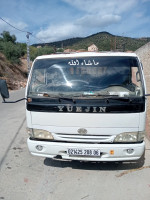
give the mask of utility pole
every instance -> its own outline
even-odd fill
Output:
[[[30,47],[29,40],[29,36],[33,33],[27,32],[26,36],[27,38],[27,63],[28,75],[29,77],[30,67],[30,52],[29,45]]]

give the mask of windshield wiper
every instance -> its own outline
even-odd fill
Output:
[[[70,94],[68,97],[63,95],[64,94],[58,93],[58,95],[53,95],[46,93],[39,93],[39,96],[48,97],[54,99],[58,99],[59,103],[60,102],[63,100],[68,101],[72,101],[70,102],[76,103],[75,99],[73,98],[81,98],[88,97],[86,98],[90,97],[88,98],[93,97],[101,97],[109,102],[110,99],[114,100],[123,101],[128,101],[132,102],[132,99],[129,97],[121,97],[118,95],[111,95],[107,93],[108,94],[97,93],[93,94],[95,93],[82,94],[70,96]]]
[[[47,97],[55,99],[58,99],[60,103],[62,99],[63,100],[72,101],[74,104],[75,102],[75,100],[71,97],[66,97],[62,95],[64,94],[58,93],[58,95],[53,95],[46,93],[39,93],[39,96]]]
[[[72,97],[77,97],[81,98],[84,97],[82,98],[87,97],[103,97],[101,98],[107,100],[108,103],[110,99],[114,100],[123,101],[127,101],[132,102],[132,99],[129,97],[121,97],[118,95],[112,95],[108,94],[96,93],[98,94],[94,93],[96,94],[82,94],[75,96]]]
[[[107,99],[108,103],[110,99],[112,100],[116,100],[121,101],[130,102],[131,103],[133,99],[132,99],[129,97],[122,97],[115,95],[117,96],[111,95],[104,98]]]
[[[101,93],[84,93],[86,94],[73,95],[73,97],[82,97],[80,98],[85,97],[119,97],[119,95],[111,95],[107,93],[108,94],[103,93],[105,94]]]
[[[59,102],[61,102],[61,100],[72,101],[74,103],[76,103],[75,99],[67,97],[57,97],[59,98]]]

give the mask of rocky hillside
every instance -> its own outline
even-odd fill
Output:
[[[136,49],[136,53],[139,57],[143,65],[146,82],[147,88],[147,94],[150,94],[150,42],[148,43],[137,50]],[[150,97],[147,97],[148,101],[147,114],[147,133],[150,140]]]
[[[1,52],[0,54],[0,79],[5,79],[7,81],[8,87],[11,90],[16,90],[22,87],[25,87],[27,78],[27,68],[26,59],[21,59],[21,65],[19,65],[15,64],[15,65],[10,63]]]

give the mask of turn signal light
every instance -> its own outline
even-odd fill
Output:
[[[32,102],[32,98],[27,98],[27,102],[29,103]]]
[[[110,155],[114,155],[114,150],[110,150]]]

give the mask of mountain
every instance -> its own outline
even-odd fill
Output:
[[[70,38],[70,39],[54,42],[43,44],[45,43],[38,44],[34,44],[32,45],[36,47],[39,46],[50,46],[56,48],[72,49],[76,50],[83,49],[87,50],[90,45],[94,44],[98,47],[99,51],[109,51],[113,50],[122,51],[134,51],[136,50],[147,43],[150,42],[150,37],[144,38],[133,38],[120,36],[116,36],[111,34],[107,32],[100,32],[95,34],[94,34],[87,37]]]
[[[73,45],[79,42],[83,39],[85,38],[76,37],[78,38],[72,38],[60,41],[48,43],[41,43],[31,45],[36,47],[39,46],[45,47],[43,46],[52,46],[58,48],[67,48],[65,47]]]

